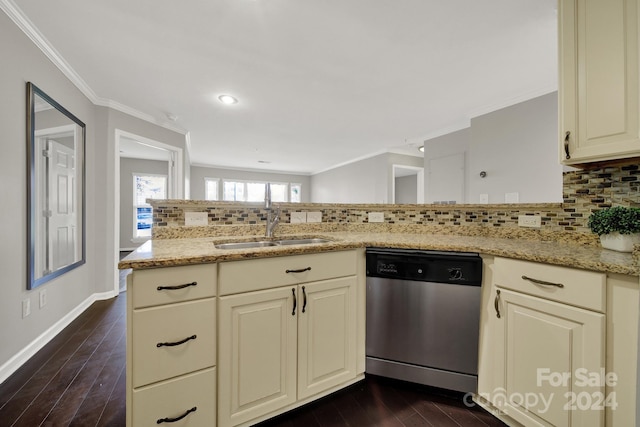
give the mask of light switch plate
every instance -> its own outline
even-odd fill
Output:
[[[321,223],[322,221],[322,212],[308,212],[307,211],[306,216],[307,223]]]
[[[204,226],[208,225],[208,216],[207,212],[185,212],[185,226]]]
[[[517,192],[512,192],[510,193],[505,193],[505,203],[518,203],[519,201],[519,193]]]
[[[307,213],[305,212],[291,212],[290,215],[290,224],[306,223],[307,221]]]
[[[382,212],[369,212],[368,215],[368,222],[371,223],[380,223],[384,222],[384,213]]]

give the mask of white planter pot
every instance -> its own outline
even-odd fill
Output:
[[[615,233],[601,235],[600,238],[601,244],[603,248],[617,251],[622,252],[632,252],[634,244],[640,244],[640,233],[630,234],[621,234],[617,232]]]

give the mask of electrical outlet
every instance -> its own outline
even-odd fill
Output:
[[[305,212],[291,212],[290,215],[290,223],[293,224],[302,223],[306,223],[307,221],[307,213]]]
[[[31,311],[30,304],[30,299],[26,299],[22,301],[22,317],[24,318],[30,315]]]
[[[207,212],[185,212],[185,226],[204,226],[208,225],[208,216]]]
[[[518,225],[521,227],[540,228],[541,226],[541,217],[538,215],[519,215],[518,218]]]
[[[321,223],[322,221],[322,212],[308,212],[306,213],[307,223]]]
[[[46,290],[41,290],[39,294],[39,308],[42,309],[47,303],[47,295]]]
[[[384,213],[382,212],[369,212],[368,215],[368,222],[371,223],[380,223],[384,222]]]

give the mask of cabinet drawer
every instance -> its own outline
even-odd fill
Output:
[[[347,276],[356,274],[356,251],[339,251],[311,254],[297,255],[282,257],[225,262],[219,265],[220,295],[225,295],[283,286]]]
[[[216,365],[216,302],[215,298],[132,311],[132,331],[134,339],[132,345],[132,357],[134,369],[132,371],[133,388],[141,386]],[[177,345],[163,345],[159,347],[158,343],[174,343],[185,342]]]
[[[567,304],[605,313],[606,275],[602,273],[526,261],[501,258],[495,258],[494,267],[494,281],[497,286]],[[535,283],[539,281],[562,285],[562,287],[547,284]]]
[[[215,367],[207,370],[177,378],[132,391],[132,425],[136,427],[149,427],[159,425],[158,421],[166,418],[174,419],[187,414],[182,420],[175,425],[195,427],[200,426],[210,426],[215,425],[216,415],[216,372]],[[188,413],[193,408],[197,409]]]
[[[185,301],[215,296],[216,292],[216,264],[201,264],[203,265],[184,266],[139,270],[133,271],[133,289],[131,290],[134,308],[146,307]],[[171,289],[163,289],[167,286]]]

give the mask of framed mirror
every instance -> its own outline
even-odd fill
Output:
[[[86,127],[84,123],[29,81],[27,85],[27,116],[28,200],[27,204],[28,216],[28,275],[27,288],[32,289],[85,263],[85,139]]]

